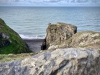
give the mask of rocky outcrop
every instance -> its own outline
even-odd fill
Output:
[[[71,37],[73,37],[71,36],[77,32],[77,27],[73,25],[69,24],[62,23],[58,22],[57,24],[52,24],[50,23],[46,31],[47,33],[46,38],[45,38],[43,43],[41,47],[42,50],[48,49],[50,47],[55,46],[56,48],[57,45],[64,44],[66,40],[67,40]]]
[[[12,53],[16,54],[21,53],[30,52],[26,44],[20,37],[16,32],[6,25],[6,24],[1,18],[0,21],[0,54],[7,54]]]
[[[100,50],[100,32],[86,31],[81,32],[77,32],[77,27],[69,24],[62,23],[59,23],[55,24],[49,24],[48,28],[47,29],[47,33],[46,38],[45,38],[43,43],[41,47],[41,50],[45,50],[46,49],[51,50],[49,49],[53,50],[51,49],[64,48],[80,48],[78,47],[84,48],[88,48],[93,49]]]
[[[0,48],[10,45],[12,43],[11,40],[10,40],[8,35],[4,33],[0,33],[0,38],[4,40],[1,40],[0,43]]]
[[[69,39],[67,40],[65,45],[63,46],[62,44],[62,48],[66,47],[64,48],[72,47],[76,48],[74,47],[78,48],[76,47],[80,48],[78,47],[87,48],[93,49],[100,50],[100,32],[86,31],[82,31],[84,32],[79,32],[75,34]]]
[[[39,54],[36,55],[29,58],[26,58],[22,60],[17,61],[13,61],[4,63],[0,63],[0,75],[100,75],[100,54],[98,50],[93,50],[81,48],[70,48],[66,49],[66,48],[64,49],[58,49],[53,51],[49,51]]]

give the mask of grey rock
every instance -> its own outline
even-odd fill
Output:
[[[0,38],[10,39],[9,38],[10,36],[6,33],[0,33]]]
[[[0,33],[0,38],[3,39],[3,40],[0,41],[0,49],[2,47],[10,45],[12,43],[11,40],[9,39],[11,37],[7,33]],[[4,40],[4,39],[6,39]]]
[[[2,40],[0,43],[0,48],[4,46],[7,46],[11,44],[11,40]]]
[[[4,63],[0,63],[0,75],[100,75],[100,54],[98,50],[94,50],[82,48],[70,48],[66,49],[66,48],[64,49],[58,49],[53,51],[49,51],[39,54],[36,55],[29,58],[26,58],[22,60],[17,61],[13,61]]]

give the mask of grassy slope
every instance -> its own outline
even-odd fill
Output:
[[[0,54],[7,54],[12,53],[17,54],[21,53],[32,52],[30,51],[29,50],[25,43],[19,36],[16,32],[6,25],[4,21],[1,19],[0,20],[0,33],[5,33],[9,35],[11,37],[9,38],[12,42],[13,43],[8,46],[5,46],[0,48],[1,51]],[[0,38],[0,40],[5,40],[1,38]]]

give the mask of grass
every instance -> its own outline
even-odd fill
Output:
[[[0,54],[0,62],[6,62],[14,60],[20,60],[25,58],[28,57],[35,55],[37,53],[24,53],[20,54]]]
[[[34,53],[27,53],[15,54],[0,54],[0,62],[6,62],[15,60],[19,60],[33,56],[37,54],[43,53],[49,51],[54,51],[52,50],[41,50],[40,52]]]

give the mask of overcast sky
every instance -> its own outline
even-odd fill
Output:
[[[0,0],[0,6],[4,5],[5,7],[5,5],[16,6],[100,6],[100,0]]]

